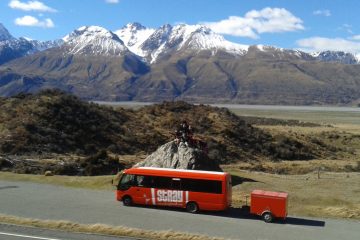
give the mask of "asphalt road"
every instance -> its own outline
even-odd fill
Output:
[[[92,234],[74,233],[62,231],[58,231],[38,228],[19,226],[15,225],[3,224],[0,223],[0,240],[30,240],[34,239],[41,240],[134,240],[134,238],[120,238],[108,236]]]
[[[329,240],[335,239],[350,240],[360,239],[360,221],[327,219],[317,219],[289,217],[286,222],[268,224],[256,218],[242,216],[237,209],[233,209],[228,213],[217,214],[213,213],[192,214],[179,210],[162,209],[143,207],[125,207],[115,200],[114,193],[110,191],[98,191],[69,188],[51,185],[21,182],[0,181],[0,213],[30,218],[61,220],[67,220],[87,224],[100,223],[118,226],[118,225],[151,230],[167,230],[171,229],[177,231],[209,235],[232,239],[253,240],[265,240],[269,239],[286,240],[294,239],[299,240],[320,239]]]

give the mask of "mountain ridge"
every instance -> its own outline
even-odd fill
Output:
[[[252,46],[233,44],[204,26],[180,24],[175,26],[167,24],[157,29],[148,29],[138,23],[124,25],[120,34],[130,34],[123,40],[115,33],[99,26],[86,26],[78,28],[64,38],[54,47],[47,48],[45,43],[44,50],[31,52],[34,46],[26,39],[18,39],[30,46],[21,54],[14,56],[12,60],[0,66],[0,96],[10,96],[22,91],[33,92],[48,88],[58,88],[75,94],[84,99],[114,101],[144,101],[183,100],[192,102],[213,103],[279,104],[292,105],[326,104],[331,105],[347,105],[360,103],[360,66],[356,61],[355,55],[338,52],[327,52],[316,54],[310,54],[297,50],[285,49],[261,45]],[[135,48],[142,52],[141,56],[133,52]]]

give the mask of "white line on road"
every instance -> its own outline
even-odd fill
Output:
[[[35,236],[25,235],[17,234],[2,232],[0,232],[0,235],[12,236],[26,238],[34,239],[47,240],[62,240],[60,239],[51,238],[41,237]]]

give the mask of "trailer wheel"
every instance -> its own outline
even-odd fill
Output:
[[[262,219],[265,221],[263,222],[269,223],[273,221],[273,214],[272,216],[271,212],[266,212],[262,214]]]
[[[123,205],[126,206],[131,206],[133,204],[132,199],[132,198],[128,196],[124,196],[126,197],[123,197],[122,202],[123,200]]]
[[[197,203],[193,202],[188,202],[186,206],[186,208],[187,212],[192,213],[197,213],[199,211],[199,207],[198,207]]]

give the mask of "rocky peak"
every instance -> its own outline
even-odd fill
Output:
[[[68,53],[72,54],[89,55],[107,55],[113,56],[122,55],[123,53],[128,51],[122,40],[114,33],[104,28],[96,26],[84,26],[75,30],[71,33],[62,39],[69,48]]]
[[[202,150],[188,146],[184,143],[176,144],[174,140],[161,146],[154,152],[150,155],[143,161],[135,165],[134,167],[155,167],[166,168],[179,169],[198,170],[221,171],[221,169],[217,163],[209,158]]]
[[[190,49],[193,51],[209,50],[216,51],[221,49],[234,54],[244,54],[249,46],[232,43],[226,40],[220,35],[215,33],[208,27],[201,25],[193,25],[181,24],[173,26],[166,24],[158,29],[140,46],[143,52],[145,52],[152,62],[156,61],[158,57],[170,52],[173,52]]]
[[[164,25],[158,29],[152,34],[149,37],[141,46],[142,50],[147,51],[153,51],[159,48],[160,48],[161,45],[167,41],[170,34],[171,34],[172,26],[168,24],[167,24],[165,25]]]
[[[0,41],[4,41],[11,40],[15,39],[3,25],[3,24],[0,23]]]
[[[85,38],[95,38],[99,37],[101,38],[112,39],[117,41],[121,41],[118,37],[117,35],[106,29],[102,27],[96,26],[82,26],[63,38],[64,41],[67,42],[71,41],[80,37]]]
[[[114,32],[124,43],[129,50],[138,55],[143,57],[145,55],[139,46],[156,30],[149,28],[149,29],[145,27],[139,23],[129,23],[122,28]]]
[[[135,23],[129,23],[122,28],[123,29],[128,29],[133,32],[146,29],[146,27],[141,24],[137,22],[133,22]]]
[[[318,60],[326,62],[336,62],[346,64],[355,64],[359,63],[359,60],[354,54],[346,52],[340,51],[324,51],[322,52],[317,52],[312,54],[312,56],[313,56]]]

